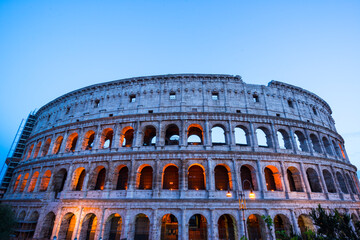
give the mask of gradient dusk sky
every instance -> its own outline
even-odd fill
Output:
[[[2,166],[22,118],[26,118],[29,113],[61,95],[73,90],[93,84],[122,78],[148,75],[178,73],[218,73],[241,75],[245,82],[266,85],[273,79],[301,87],[315,93],[328,102],[332,108],[337,130],[345,140],[345,146],[352,163],[360,168],[360,81],[360,1],[305,1],[204,1],[200,0],[176,1],[137,0],[127,1],[44,1],[0,0],[0,148],[0,161]]]

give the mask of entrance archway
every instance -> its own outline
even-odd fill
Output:
[[[170,214],[165,214],[162,219],[161,230],[161,240],[177,240],[178,238],[178,223],[177,219],[174,215]]]
[[[235,234],[236,232],[236,223],[231,215],[227,214],[221,215],[218,221],[218,228],[219,240],[235,240],[236,238]]]

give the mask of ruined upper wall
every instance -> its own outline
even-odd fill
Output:
[[[275,116],[315,123],[335,130],[334,122],[331,116],[332,111],[327,103],[315,94],[301,88],[275,81],[271,81],[268,86],[243,83],[241,76],[206,74],[175,74],[173,75],[166,75],[130,78],[93,85],[73,91],[55,99],[38,110],[36,114],[37,122],[33,130],[33,134],[59,125],[104,117],[121,116],[131,114],[141,114],[175,112],[215,112],[239,114],[255,114],[267,116]]]

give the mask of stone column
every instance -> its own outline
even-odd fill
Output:
[[[186,177],[187,179],[187,172],[185,160],[182,156],[181,161],[181,167],[179,176],[180,180],[180,187],[179,185],[180,191],[180,198],[184,198],[187,190]]]
[[[340,199],[343,200],[344,198],[344,196],[341,189],[336,176],[336,173],[333,166],[331,164],[330,166],[332,173],[334,182],[336,189],[339,194]]]
[[[293,209],[290,209],[291,218],[293,229],[296,234],[301,234],[298,224],[298,221],[297,220]]]
[[[160,194],[161,182],[162,171],[159,170],[159,159],[158,156],[155,160],[155,164],[153,172],[153,198],[158,198]]]
[[[214,170],[211,157],[210,159],[209,157],[207,160],[208,169],[207,172],[208,172],[206,180],[206,189],[207,189],[209,194],[209,198],[213,198],[214,196],[215,187],[214,174]]]
[[[286,178],[287,178],[287,171],[286,171],[284,166],[283,161],[280,161],[281,171],[281,176],[284,176],[280,178],[283,179],[284,189],[285,187],[284,191],[285,189],[285,195],[286,199],[289,199],[289,194],[290,190],[289,188],[289,184]]]
[[[82,215],[83,207],[80,208],[79,216],[78,216],[74,230],[73,236],[76,236],[73,238],[77,237],[75,238],[79,239],[81,229],[79,232],[79,228],[81,228],[80,225],[82,223],[81,219],[83,218]]]
[[[258,144],[255,130],[254,129],[252,122],[250,122],[249,125],[250,128],[249,131],[251,141],[252,151],[255,151],[256,148],[258,148]]]
[[[182,219],[181,224],[181,236],[179,236],[179,239],[183,240],[187,240],[188,238],[188,231],[187,226],[188,228],[188,223],[186,217],[186,209],[182,209],[182,213],[181,215]]]
[[[317,164],[316,163],[319,174],[319,176],[321,181],[320,182],[322,186],[323,191],[324,195],[325,193],[326,199],[329,199],[329,195],[328,192],[324,178],[323,173],[321,170],[321,164]]]
[[[205,120],[204,135],[204,142],[205,148],[210,149],[212,145],[211,140],[211,129],[209,129],[209,124],[208,120]]]
[[[297,154],[300,149],[299,150],[295,139],[295,137],[294,132],[292,128],[290,126],[289,128],[289,132],[291,141],[293,148],[293,153],[296,154]]]
[[[71,185],[73,173],[73,169],[74,165],[72,164],[70,164],[70,166],[67,172],[67,175],[63,190],[63,191],[67,191],[71,190]]]
[[[151,235],[150,240],[156,240],[160,239],[159,232],[160,234],[161,228],[160,230],[161,226],[160,224],[160,227],[157,220],[158,216],[158,211],[157,209],[153,209],[153,220],[151,222]]]
[[[229,146],[230,144],[230,149],[234,149],[235,145],[236,147],[235,133],[235,129],[232,125],[232,121],[230,119],[228,122],[228,128],[229,130],[227,131],[228,141]]]
[[[257,166],[257,172],[256,176],[258,176],[259,189],[261,196],[262,199],[266,198],[265,197],[265,188],[266,184],[264,176],[262,172],[261,167],[260,161],[258,158],[256,162]]]
[[[33,191],[34,192],[39,192],[39,190],[41,182],[41,176],[45,173],[41,170],[43,170],[43,166],[42,165],[39,171],[39,174],[37,179],[35,187]]]
[[[274,144],[273,143],[274,152],[278,152],[278,149],[280,149],[280,147],[277,137],[277,131],[276,133],[275,128],[273,122],[271,122],[271,129],[273,142]]]
[[[217,222],[215,218],[214,209],[211,209],[209,210],[210,214],[210,223],[209,225],[211,226],[208,232],[209,232],[209,237],[210,235],[209,239],[219,239],[218,233]]]
[[[55,238],[54,237],[54,236],[58,237],[59,230],[60,230],[61,223],[62,217],[61,219],[62,208],[59,208],[57,212],[55,217],[54,226],[51,239]]]
[[[99,226],[98,232],[99,233],[95,234],[95,239],[100,239],[100,238],[104,239],[104,231],[106,223],[105,221],[104,223],[105,213],[107,208],[104,208],[101,215],[101,218]]]
[[[308,199],[311,199],[311,191],[307,177],[306,172],[304,167],[303,162],[300,162],[300,169],[303,181],[304,181],[305,186],[305,190],[308,196]]]
[[[311,142],[311,139],[309,139],[309,134],[307,129],[305,128],[304,130],[305,134],[304,138],[305,143],[307,146],[309,150],[311,155],[313,156],[314,155],[314,151],[313,146]]]

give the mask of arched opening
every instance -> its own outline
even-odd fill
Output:
[[[236,230],[235,232],[236,227],[236,223],[231,215],[227,214],[223,214],[218,220],[218,228],[219,240],[235,240],[236,238]]]
[[[229,182],[229,173],[226,167],[221,165],[217,165],[215,168],[215,189],[218,190],[231,190]]]
[[[120,140],[122,148],[123,147],[132,147],[133,143],[134,135],[134,129],[132,127],[128,126],[129,127],[125,127],[122,132],[121,140]]]
[[[105,226],[104,235],[104,240],[119,240],[121,239],[122,223],[122,219],[120,215],[118,214],[112,214],[108,219]]]
[[[149,238],[149,228],[150,222],[148,217],[144,214],[139,214],[136,216],[135,225],[135,233],[134,240],[148,240]]]
[[[95,214],[90,213],[85,216],[83,220],[80,232],[80,236],[79,239],[90,240],[94,240],[95,238],[95,234],[97,223],[97,218]]]
[[[334,155],[331,148],[331,144],[330,143],[326,137],[323,137],[322,140],[327,154],[332,156]]]
[[[307,147],[306,139],[303,133],[299,131],[295,131],[294,138],[295,136],[295,140],[297,144],[297,148],[302,151],[305,152],[309,152],[308,145]]]
[[[172,124],[167,127],[165,135],[165,145],[179,145],[179,138],[180,140],[179,133],[179,129],[177,125],[173,124]]]
[[[250,145],[250,143],[248,131],[246,127],[242,126],[239,126],[235,127],[235,144],[237,145],[246,146]]]
[[[61,240],[72,240],[72,236],[74,231],[76,222],[76,218],[74,214],[72,213],[66,213],[62,219],[59,231],[58,239]]]
[[[55,174],[53,184],[54,188],[53,188],[56,193],[56,195],[63,190],[65,182],[67,177],[67,173],[66,169],[61,169]]]
[[[61,136],[59,136],[56,140],[54,144],[53,151],[52,153],[54,154],[58,154],[60,150],[63,140],[63,137]]]
[[[189,126],[187,134],[187,144],[190,145],[202,145],[203,143],[203,132],[201,126],[197,124],[193,124]]]
[[[176,190],[180,189],[179,188],[179,175],[177,166],[171,165],[167,167],[166,166],[163,177],[163,189]]]
[[[21,174],[19,174],[16,180],[14,185],[13,192],[15,192],[19,184],[21,178]]]
[[[26,215],[25,211],[22,211],[19,215],[16,222],[17,222],[17,224],[15,232],[15,236],[19,239],[26,239],[27,232],[25,232],[25,233],[21,231],[21,230],[25,228],[25,225],[24,220]]]
[[[289,184],[290,190],[290,191],[297,192],[303,192],[302,184],[301,179],[301,175],[298,169],[294,167],[289,167],[287,170],[287,176]]]
[[[74,172],[72,183],[72,190],[77,191],[81,191],[83,187],[83,184],[86,173],[85,169],[81,167],[81,168],[76,169]]]
[[[205,174],[203,168],[197,165],[194,165],[190,167],[188,171],[188,189],[191,190],[205,190]]]
[[[291,226],[289,219],[284,215],[283,214],[279,214],[275,216],[274,220],[274,224],[276,239],[280,238],[281,234],[280,236],[279,232],[283,232],[287,234],[286,235],[290,236],[292,227]]]
[[[42,143],[40,140],[36,146],[33,158],[35,158],[33,159],[37,158],[39,152],[41,147]]]
[[[243,190],[251,190],[252,187],[253,189],[254,190],[258,190],[256,179],[256,172],[254,168],[252,166],[248,165],[244,165],[240,167],[241,182]]]
[[[277,168],[273,166],[268,166],[264,169],[266,184],[268,192],[269,191],[280,191],[282,190],[282,186],[281,182],[280,173],[279,173]]]
[[[346,178],[349,184],[351,192],[354,194],[356,194],[356,188],[354,182],[349,175],[350,174],[346,174]]]
[[[207,240],[207,221],[205,217],[203,215],[199,214],[194,214],[189,220],[188,227],[189,225],[189,240]]]
[[[330,193],[335,193],[337,192],[336,189],[333,179],[332,175],[331,174],[328,170],[324,169],[323,171],[323,175],[325,182],[327,190]]]
[[[29,173],[26,173],[24,176],[24,177],[20,186],[20,192],[23,192],[27,183],[29,177]]]
[[[47,190],[51,177],[51,171],[49,170],[47,170],[42,177],[40,185],[40,190],[38,191],[42,192]]]
[[[34,211],[30,216],[30,217],[27,221],[23,223],[23,229],[26,230],[25,235],[26,237],[22,239],[33,239],[34,233],[36,229],[37,224],[39,216],[39,213],[36,211]],[[21,239],[23,238],[19,238]]]
[[[143,143],[143,146],[155,146],[156,144],[156,128],[153,126],[150,125],[145,127]]]
[[[264,147],[268,148],[273,146],[272,145],[271,136],[269,130],[263,127],[259,127],[261,128],[256,129],[256,132],[258,144],[259,147]]]
[[[288,133],[284,130],[283,129],[279,129],[277,132],[277,136],[279,144],[280,149],[292,149],[290,137]]]
[[[178,221],[176,217],[174,215],[170,214],[165,214],[162,219],[161,230],[161,240],[178,240]]]
[[[305,233],[306,232],[309,230],[314,231],[314,227],[313,223],[311,219],[308,215],[303,214],[299,216],[298,220],[298,224],[302,235],[304,239],[307,239]]]
[[[248,232],[249,240],[264,240],[266,239],[265,226],[264,222],[263,221],[260,216],[253,214],[249,216],[247,220],[247,228]]]
[[[346,194],[348,194],[349,193],[346,185],[345,180],[343,176],[340,172],[337,172],[336,175],[338,182],[340,186],[341,191]]]
[[[335,150],[337,156],[340,157],[341,157],[341,151],[339,145],[334,142],[336,141],[332,141],[333,146]]]
[[[309,184],[312,192],[322,192],[322,190],[321,186],[319,182],[318,174],[317,173],[314,169],[310,168],[308,168],[306,172]]]
[[[30,181],[30,183],[28,188],[28,192],[33,192],[35,188],[39,175],[39,173],[37,170],[33,175]]]
[[[128,167],[126,166],[124,166],[119,170],[118,175],[116,187],[116,190],[127,190],[128,182]]]
[[[101,137],[100,144],[100,148],[103,149],[108,149],[112,147],[113,134],[113,130],[111,128],[107,128],[103,130]]]
[[[92,150],[94,146],[95,132],[93,130],[89,130],[84,136],[84,138],[82,148],[84,150]]]
[[[226,144],[226,140],[225,131],[223,127],[221,126],[214,126],[211,130],[211,140],[213,145],[224,145]]]
[[[51,139],[47,139],[42,149],[41,157],[46,156],[49,150],[50,145],[51,143]]]
[[[106,174],[106,169],[103,167],[99,172],[97,176],[96,182],[94,190],[102,190],[104,189]]]
[[[26,160],[30,158],[31,156],[32,151],[34,147],[34,144],[32,144],[29,149],[27,153],[27,155]]]
[[[74,152],[76,148],[78,138],[78,134],[76,133],[72,133],[68,138],[66,144],[65,152]]]
[[[310,134],[310,137],[312,145],[314,151],[318,153],[322,153],[320,142],[318,138],[315,134]]]
[[[147,190],[151,190],[152,188],[153,170],[151,166],[146,166],[141,170],[140,174],[139,185],[138,189]]]
[[[52,212],[49,212],[45,217],[43,222],[42,224],[42,228],[40,234],[40,239],[50,239],[51,237],[54,225],[56,215]]]

